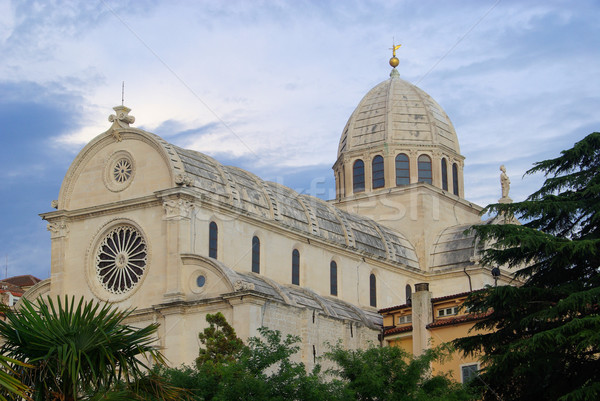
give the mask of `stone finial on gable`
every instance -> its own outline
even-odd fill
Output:
[[[128,128],[130,124],[135,123],[135,117],[127,114],[132,110],[127,107],[122,105],[113,108],[116,114],[112,114],[108,117],[108,121],[114,124],[111,126],[112,134],[119,143],[122,139],[121,134],[117,130],[121,128]]]

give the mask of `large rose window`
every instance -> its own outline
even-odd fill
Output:
[[[96,271],[98,279],[104,288],[108,291],[115,294],[123,294],[131,290],[141,279],[145,271],[147,263],[147,245],[141,233],[134,227],[127,225],[123,225],[114,228],[108,232],[98,247],[96,258]]]

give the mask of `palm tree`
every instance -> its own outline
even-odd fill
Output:
[[[123,323],[133,310],[120,311],[107,304],[81,299],[76,303],[74,298],[54,301],[50,297],[33,302],[23,299],[21,307],[17,310],[6,311],[6,321],[0,321],[0,336],[4,341],[0,351],[4,355],[32,366],[28,368],[12,364],[11,369],[18,372],[23,383],[31,388],[31,396],[35,401],[50,400],[70,401],[98,399],[129,399],[140,398],[130,391],[134,385],[140,391],[150,388],[155,393],[161,393],[158,399],[175,399],[176,390],[164,387],[154,379],[149,386],[147,373],[151,364],[165,364],[164,358],[153,345],[158,324],[152,324],[142,328],[136,328]]]
[[[6,396],[14,395],[18,398],[28,398],[28,394],[29,388],[19,380],[18,373],[14,370],[13,366],[30,367],[30,366],[14,359],[1,355],[0,356],[0,387],[3,391],[0,394],[0,400],[5,401],[7,400]]]

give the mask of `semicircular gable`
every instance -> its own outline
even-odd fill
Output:
[[[465,234],[465,231],[472,225],[458,225],[449,227],[441,231],[435,242],[430,256],[431,266],[432,269],[441,270],[452,268],[460,269],[473,264],[472,257],[475,256],[476,246],[475,237],[474,233]]]
[[[206,296],[214,296],[219,294],[233,291],[236,283],[242,278],[239,274],[221,262],[209,257],[196,254],[181,254],[181,259],[184,266],[184,276],[190,276],[183,279],[188,281],[192,281],[196,280],[196,275],[199,274],[205,275],[206,279],[206,287],[201,295]]]
[[[158,190],[171,188],[185,176],[185,168],[173,146],[156,135],[133,127],[105,132],[97,136],[82,149],[68,169],[59,192],[58,209],[77,209],[149,195]],[[122,167],[122,176],[117,176],[117,170]],[[118,137],[112,134],[118,131]]]

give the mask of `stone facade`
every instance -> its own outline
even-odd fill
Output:
[[[439,105],[419,89],[393,75],[366,95],[344,129],[334,170],[336,177],[337,199],[328,202],[296,192],[279,184],[264,181],[245,170],[223,165],[200,152],[179,148],[148,132],[129,126],[135,121],[125,106],[116,107],[109,130],[94,138],[76,157],[63,180],[58,199],[51,204],[57,209],[41,215],[48,223],[52,245],[51,278],[31,289],[28,297],[71,295],[99,299],[123,308],[136,308],[131,324],[161,323],[157,341],[172,364],[189,363],[196,357],[199,345],[197,335],[206,325],[205,314],[221,311],[244,339],[257,334],[258,327],[265,326],[302,337],[300,357],[309,367],[326,351],[325,344],[340,342],[351,349],[377,343],[383,322],[376,308],[405,303],[417,283],[427,282],[436,296],[473,290],[495,282],[489,270],[479,265],[479,245],[463,231],[479,221],[480,207],[465,200],[462,175],[463,161],[452,124]],[[355,192],[358,176],[353,169],[357,159],[363,161],[363,189]],[[407,155],[406,170],[398,160],[400,154]],[[503,270],[499,282],[509,282]]]

